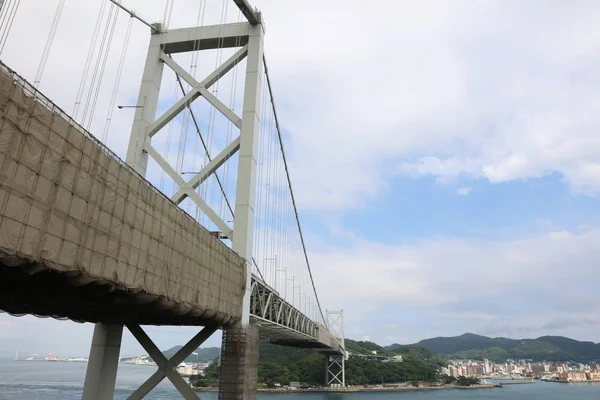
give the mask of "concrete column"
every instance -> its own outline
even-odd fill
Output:
[[[82,398],[84,400],[104,400],[113,399],[119,358],[123,327],[122,325],[114,324],[99,324],[95,325],[94,331],[87,369]]]
[[[219,400],[256,400],[256,394],[257,375],[258,365],[258,353],[259,327],[252,325],[244,327],[229,328],[223,332],[223,341],[221,353],[220,383]]]
[[[234,225],[232,244],[232,249],[246,260],[246,284],[243,304],[241,325],[246,327],[250,322],[250,305],[252,260],[256,191],[257,180],[256,175],[257,166],[258,136],[260,121],[260,109],[263,74],[263,25],[259,24],[250,28],[244,93],[242,122],[240,132],[240,143],[236,193]]]
[[[262,24],[250,26],[244,94],[242,121],[240,132],[240,142],[232,248],[246,260],[246,280],[241,322],[225,329],[223,333],[223,347],[221,355],[220,385],[219,398],[225,400],[256,400],[256,391],[258,360],[258,327],[250,326],[250,306],[253,239],[257,180],[256,176],[262,81],[263,77],[263,44],[264,32]]]
[[[161,34],[152,34],[141,85],[126,159],[127,163],[143,176],[145,176],[148,160],[148,155],[144,150],[146,140],[151,140],[148,136],[148,129],[155,120],[163,69],[163,63],[159,60]],[[83,399],[112,399],[113,397],[122,335],[123,325],[107,325],[99,323],[95,325],[94,333],[86,375],[84,388]]]
[[[140,174],[145,177],[148,161],[148,155],[144,148],[147,142],[151,140],[148,134],[150,126],[155,122],[164,65],[160,59],[162,34],[153,34],[151,38],[139,93],[135,113],[129,144],[126,157],[126,162]]]

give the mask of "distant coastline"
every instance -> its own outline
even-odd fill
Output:
[[[257,393],[272,393],[283,394],[287,393],[291,394],[300,393],[344,393],[367,392],[394,392],[417,391],[444,390],[451,390],[455,389],[462,390],[469,390],[490,389],[499,388],[499,385],[489,384],[481,384],[483,385],[463,386],[450,385],[432,386],[421,386],[417,387],[411,386],[387,386],[357,387],[335,388],[327,388],[297,389],[291,390],[288,388],[267,388],[257,389]],[[219,387],[207,387],[205,388],[194,388],[195,391],[200,392],[217,392]]]

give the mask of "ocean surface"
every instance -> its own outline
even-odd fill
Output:
[[[259,394],[259,398],[271,400],[421,400],[489,399],[494,400],[511,400],[516,399],[539,400],[589,400],[600,399],[600,384],[567,384],[536,382],[535,384],[511,385],[496,389],[427,391],[411,392],[361,393],[339,394],[327,393],[277,394]],[[19,362],[8,359],[0,359],[0,399],[38,400],[57,399],[63,400],[80,399],[85,375],[86,363],[48,362]],[[115,399],[125,399],[147,378],[156,370],[152,367],[129,365],[119,365]],[[166,379],[145,398],[150,399],[176,399],[182,398]],[[202,399],[216,400],[218,394],[211,392],[198,393]]]

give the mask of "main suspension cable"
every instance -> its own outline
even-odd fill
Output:
[[[285,154],[283,142],[279,123],[276,111],[274,98],[265,55],[263,53],[263,62],[268,89],[270,99],[273,111],[277,133],[278,138],[282,154],[285,171],[288,185],[290,192],[296,221],[300,236],[304,256],[308,269],[310,279],[319,311],[320,314],[324,323],[326,322],[320,303],[314,281],[313,276],[308,257],[305,243],[301,227],[294,194],[292,187],[288,166]]]
[[[34,80],[34,87],[37,88],[41,81],[45,68],[52,46],[64,7],[65,1],[67,0],[59,0],[52,23],[50,28],[50,32],[48,36],[36,74]]]
[[[90,130],[100,90],[102,83],[106,65],[109,55],[113,38],[119,10],[113,3],[111,6],[99,52],[94,71],[83,116],[83,123],[85,128]],[[88,118],[87,125],[85,122],[87,114]]]
[[[72,114],[74,119],[77,119],[77,115],[80,107],[84,91],[91,65],[91,63],[96,46],[100,29],[106,8],[108,3],[105,1],[101,1],[101,5],[98,14],[92,37],[85,63],[76,97]]]
[[[164,13],[163,20],[163,24],[165,29],[167,29],[169,25],[171,20],[173,7],[174,3],[174,0],[166,0]]]
[[[3,51],[11,30],[16,14],[20,4],[20,0],[7,0],[9,1],[4,3],[2,8],[0,11],[0,56]]]
[[[106,144],[106,142],[111,123],[115,105],[117,95],[120,84],[125,58],[127,51],[130,39],[132,27],[133,19],[134,18],[130,17],[127,28],[119,62],[116,76],[111,97],[108,110],[108,113],[102,138],[102,142]]]

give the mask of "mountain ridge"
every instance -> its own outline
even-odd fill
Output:
[[[531,359],[535,361],[577,361],[586,362],[600,360],[600,344],[588,341],[581,341],[561,336],[543,336],[533,339],[513,339],[502,337],[490,337],[469,333],[458,336],[450,337],[436,337],[420,341],[416,344],[424,347],[436,354],[443,355],[450,358],[469,359],[482,359],[486,358],[499,363],[508,359]],[[396,344],[386,346],[386,350],[393,350],[402,345]]]
[[[205,347],[203,348],[199,347],[193,353],[198,353],[197,355],[191,354],[183,361],[188,362],[211,362],[218,357],[221,350],[221,347]],[[183,346],[179,345],[170,348],[170,349],[162,351],[166,358],[170,358]]]
[[[388,355],[401,354],[416,345],[423,347],[435,354],[449,358],[466,359],[488,359],[495,362],[503,362],[507,359],[530,359],[536,361],[574,361],[587,362],[600,360],[600,344],[589,341],[582,341],[562,336],[555,336],[547,335],[536,338],[514,339],[503,337],[491,337],[470,333],[466,333],[458,336],[442,336],[422,340],[414,344],[404,345],[395,343],[388,346],[382,346],[370,341],[358,341],[347,339],[346,346],[348,351],[355,354],[371,354],[374,350],[379,355]],[[199,361],[206,362],[214,360],[219,355],[220,347],[197,348],[198,356],[192,355],[185,359],[189,362]],[[168,357],[172,356],[182,346],[176,346],[162,352]],[[269,361],[277,361],[277,356],[273,353],[273,360],[269,354]]]

